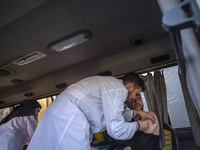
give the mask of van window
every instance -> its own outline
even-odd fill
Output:
[[[186,108],[184,99],[180,82],[178,75],[178,66],[174,66],[172,67],[171,67],[163,69],[164,70],[164,74],[166,85],[167,95],[167,99],[168,111],[171,124],[173,128],[179,128],[190,127],[190,124]],[[141,95],[143,100],[144,106],[144,111],[148,111],[148,107],[146,103],[146,100],[142,91]],[[144,76],[148,74],[146,73],[141,74]],[[151,72],[152,75],[154,75],[154,72]]]
[[[42,108],[40,111],[36,120],[37,122],[38,123],[42,116],[47,107],[53,102],[54,99],[55,101],[56,96],[53,96],[44,98],[36,100],[41,104]]]
[[[145,97],[143,92],[141,92],[141,94],[143,105],[143,110],[147,112],[149,111],[148,108]]]
[[[178,75],[178,66],[173,66],[175,67],[171,67],[164,69],[164,74],[166,83],[167,93],[167,98],[168,110],[171,123],[172,127],[175,128],[179,128],[190,127],[189,119],[188,116],[187,112],[183,95],[180,82]]]
[[[12,107],[5,107],[7,108],[0,109],[0,121],[2,121],[4,117],[5,117],[12,111]]]
[[[54,99],[55,101],[56,96],[53,96],[44,98],[36,100],[41,104],[42,108],[39,113],[37,119],[36,117],[36,122],[38,123],[43,114],[46,109],[53,101]],[[0,121],[4,119],[3,118],[7,116],[12,110],[12,107],[5,107],[7,108],[0,109]]]

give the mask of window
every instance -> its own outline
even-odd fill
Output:
[[[148,108],[145,97],[143,92],[141,92],[141,94],[143,105],[143,110],[147,112],[149,111]]]
[[[164,69],[164,74],[166,83],[167,93],[167,98],[168,110],[171,123],[173,128],[179,128],[190,127],[189,119],[188,116],[187,112],[183,95],[179,79],[178,74],[178,68],[179,67],[176,66],[172,67]]]
[[[39,113],[37,119],[36,117],[36,122],[38,123],[43,114],[46,109],[53,101],[54,99],[55,101],[56,96],[50,96],[52,97],[48,97],[41,99],[36,100],[41,104],[42,108]],[[4,119],[3,118],[7,116],[12,110],[12,107],[8,107],[6,108],[0,109],[0,121]]]
[[[0,109],[0,121],[2,121],[4,117],[5,117],[11,112],[12,108],[13,107],[8,107],[6,108]]]
[[[190,127],[190,124],[187,112],[183,95],[178,74],[178,66],[173,66],[175,67],[171,67],[163,69],[164,71],[164,75],[166,84],[167,96],[167,101],[169,117],[173,128],[179,128]],[[143,93],[141,95],[143,100],[144,106],[144,111],[148,111],[146,100]],[[154,73],[155,72],[151,72],[153,76]],[[141,75],[147,75],[147,73],[143,74]]]
[[[39,113],[36,121],[39,122],[39,121],[47,107],[53,102],[54,99],[55,101],[56,96],[51,96],[53,97],[48,97],[41,99],[36,100],[39,102],[42,107],[42,108]]]

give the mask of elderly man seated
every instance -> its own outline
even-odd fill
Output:
[[[151,120],[147,120],[148,126],[149,127],[142,131],[138,130],[131,139],[123,141],[119,140],[117,140],[117,150],[159,150],[159,135],[160,129],[157,117],[156,116],[156,121],[154,124]],[[137,111],[142,111],[143,109],[143,104],[142,100],[141,95],[138,95],[135,99],[126,102],[126,106],[130,109],[133,109]],[[135,116],[133,120],[131,121],[136,121],[141,122],[143,121],[143,117],[142,119],[141,116]]]
[[[157,116],[152,112],[155,116],[156,120],[156,122],[152,122],[151,120],[146,120],[140,116],[134,116],[136,117],[132,118],[133,111],[130,111],[130,109],[132,110],[139,111],[143,111],[143,105],[142,98],[140,94],[138,94],[136,98],[137,99],[128,100],[126,101],[126,105],[127,109],[125,109],[124,114],[124,116],[125,120],[126,120],[148,123],[148,128],[144,129],[139,127],[132,138],[128,140],[116,140],[111,137],[107,134],[106,129],[103,133],[101,132],[105,137],[105,143],[109,143],[112,145],[110,149],[119,150],[159,150],[159,135],[160,129],[158,121]],[[133,118],[132,119],[132,120],[129,119]],[[129,113],[132,112],[131,114]],[[139,114],[141,113],[136,113]]]

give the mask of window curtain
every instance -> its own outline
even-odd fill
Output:
[[[147,74],[147,76],[142,76],[142,77],[145,82],[146,86],[146,90],[144,91],[144,95],[147,103],[148,109],[156,114],[158,118],[160,126],[160,146],[163,147],[165,146],[164,143],[163,122],[164,123],[168,124],[169,123],[168,118],[167,103],[167,99],[166,86],[163,72],[159,71],[155,71],[154,76],[150,73]]]
[[[188,89],[186,85],[186,80],[185,76],[183,76],[179,75],[180,80],[182,87],[182,89],[185,101],[186,107],[188,114],[188,115],[190,122],[193,135],[195,143],[197,147],[200,147],[200,119],[196,110],[193,102],[189,93]]]

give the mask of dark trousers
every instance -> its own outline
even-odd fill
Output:
[[[117,140],[117,150],[123,150],[125,147],[130,146],[132,150],[159,150],[159,136],[153,135],[154,134],[149,134],[139,131],[137,131],[131,139],[127,140]]]

